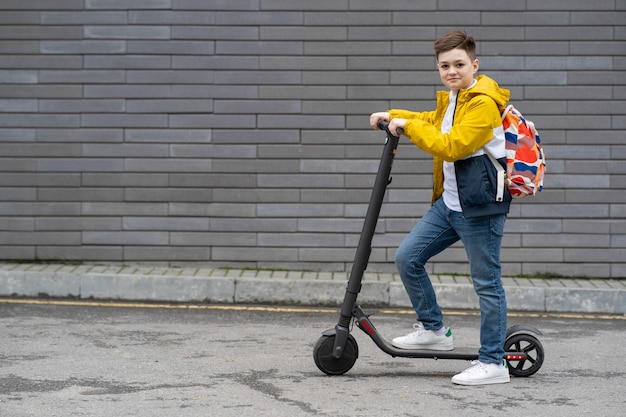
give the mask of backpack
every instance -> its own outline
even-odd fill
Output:
[[[502,113],[502,121],[505,134],[506,162],[506,171],[498,161],[490,155],[498,172],[498,190],[497,201],[502,201],[505,185],[513,198],[521,198],[534,195],[542,190],[545,170],[545,157],[539,135],[532,121],[528,120],[512,105],[508,105]]]

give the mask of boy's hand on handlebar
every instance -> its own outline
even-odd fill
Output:
[[[379,121],[383,120],[388,122],[391,115],[387,112],[378,112],[376,113],[372,113],[370,117],[370,123],[371,127],[375,130],[379,130],[378,125]]]
[[[405,125],[407,121],[406,119],[398,118],[394,119],[390,121],[390,114],[387,112],[379,112],[375,113],[372,113],[370,117],[370,123],[371,127],[375,130],[379,129],[378,125],[380,121],[385,121],[389,123],[388,128],[391,134],[397,137],[401,136],[403,134]]]
[[[397,137],[400,137],[404,132],[404,128],[406,124],[407,120],[405,119],[400,118],[396,118],[392,120],[389,123],[388,130],[389,128],[390,133]]]

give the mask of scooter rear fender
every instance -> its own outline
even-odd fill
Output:
[[[540,336],[544,334],[536,328],[531,326],[525,325],[515,325],[507,329],[506,336],[507,339],[513,335],[520,333],[527,333],[525,334],[532,333]]]

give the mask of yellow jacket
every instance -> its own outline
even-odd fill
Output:
[[[457,170],[457,180],[459,187],[459,195],[464,212],[469,209],[476,215],[508,211],[508,206],[483,210],[479,207],[491,202],[491,196],[483,196],[478,201],[465,190],[466,186],[473,193],[477,192],[475,184],[468,184],[476,179],[478,175],[486,175],[495,177],[495,167],[489,162],[494,172],[482,173],[476,171],[478,166],[483,169],[484,162],[474,161],[471,169],[472,162],[465,162],[466,159],[476,153],[494,138],[494,129],[502,129],[501,111],[507,104],[510,94],[509,90],[503,89],[491,78],[483,75],[476,77],[476,84],[468,90],[460,90],[457,97],[453,125],[449,133],[442,133],[441,128],[444,116],[449,103],[449,91],[438,91],[437,96],[437,107],[435,111],[422,112],[394,109],[389,110],[390,119],[399,118],[408,119],[403,132],[417,147],[434,156],[433,178],[434,182],[432,201],[436,201],[443,193],[443,161],[454,162]],[[462,179],[459,173],[465,176]],[[482,159],[488,158],[487,154]],[[478,208],[478,213],[473,212]]]

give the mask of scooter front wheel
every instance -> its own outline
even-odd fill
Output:
[[[527,377],[536,373],[542,366],[544,359],[544,350],[542,345],[536,337],[526,333],[518,333],[509,337],[505,342],[504,349],[508,352],[524,352],[527,358],[523,360],[507,360],[510,375],[517,377]]]
[[[333,350],[335,339],[335,335],[324,335],[319,338],[314,347],[313,354],[315,363],[320,370],[328,375],[341,375],[349,371],[355,363],[358,357],[358,346],[356,341],[352,335],[348,334],[346,345],[340,358],[333,357]]]

